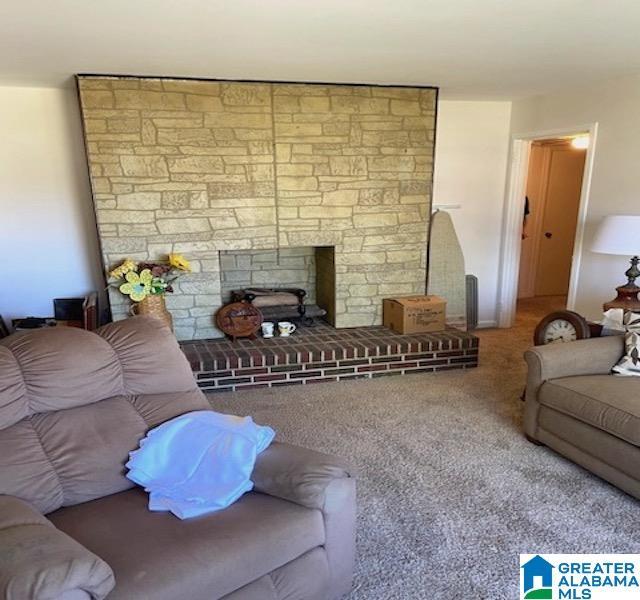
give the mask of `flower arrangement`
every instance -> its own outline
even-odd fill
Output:
[[[191,271],[190,263],[180,254],[169,254],[165,261],[149,263],[145,262],[137,263],[127,257],[120,265],[109,272],[109,278],[114,280],[110,285],[117,287],[121,293],[130,297],[133,302],[140,302],[150,296],[162,296],[173,291],[172,283],[183,273]]]

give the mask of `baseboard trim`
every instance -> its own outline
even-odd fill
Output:
[[[478,323],[477,327],[478,329],[489,328],[496,328],[498,325],[497,320],[479,320]]]

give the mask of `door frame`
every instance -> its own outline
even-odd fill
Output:
[[[598,126],[598,122],[551,130],[546,130],[512,135],[509,171],[507,183],[503,218],[502,239],[500,258],[497,315],[498,327],[505,328],[512,327],[515,321],[517,300],[523,214],[523,200],[526,189],[531,143],[534,141],[573,135],[588,134],[591,139],[586,154],[572,262],[567,304],[567,308],[571,310],[575,307],[577,288],[583,248],[585,224],[590,193]]]

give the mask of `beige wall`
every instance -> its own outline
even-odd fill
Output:
[[[434,181],[434,204],[452,204],[460,206],[450,212],[463,251],[467,273],[475,274],[479,281],[479,326],[484,327],[496,325],[496,312],[502,218],[504,199],[505,176],[509,149],[509,132],[511,109],[511,102],[475,101],[440,101],[439,106]]]
[[[49,316],[53,315],[52,298],[79,296],[102,287],[94,217],[82,141],[77,97],[72,90],[41,88],[0,87],[0,248],[1,262],[0,313],[7,321],[14,317],[35,316]]]
[[[592,253],[590,248],[597,224],[607,214],[640,214],[639,192],[640,186],[637,163],[640,155],[640,75],[600,83],[570,92],[514,102],[512,129],[512,136],[563,128],[580,127],[593,122],[598,122],[598,134],[595,149],[591,190],[587,212],[584,245],[581,255],[581,267],[578,278],[576,310],[590,318],[599,318],[602,312],[601,305],[615,295],[614,288],[625,281],[624,272],[628,266],[628,258]]]

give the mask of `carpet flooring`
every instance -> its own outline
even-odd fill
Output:
[[[526,371],[522,353],[528,347],[535,324],[559,299],[529,300],[519,308],[517,326],[510,330],[481,330],[481,366],[475,370],[414,375],[214,395],[209,398],[217,411],[252,415],[257,422],[274,426],[280,439],[346,457],[357,467],[358,505],[357,563],[351,600],[499,598],[518,598],[519,553],[640,552],[640,503],[543,446],[530,445],[521,434],[522,393]]]

